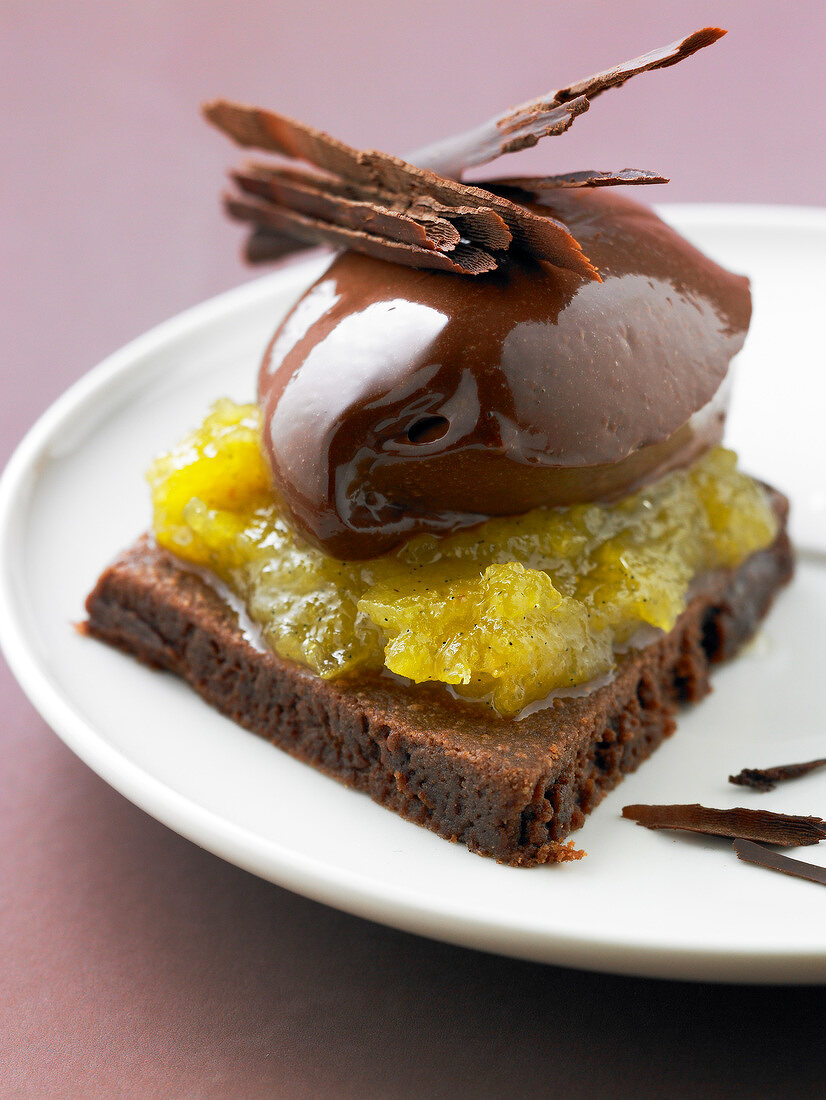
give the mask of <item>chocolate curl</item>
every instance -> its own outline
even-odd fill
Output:
[[[601,281],[595,268],[583,253],[580,245],[561,222],[548,216],[538,215],[504,197],[482,189],[439,176],[383,154],[372,152],[364,155],[370,158],[381,187],[397,193],[409,193],[419,198],[431,197],[448,208],[469,206],[489,209],[500,216],[517,242],[538,259],[544,260],[596,281]]]
[[[355,150],[313,128],[260,108],[220,101],[204,106],[205,116],[227,135],[244,147],[253,147],[291,157],[301,157],[324,171],[334,173],[346,183],[359,186],[373,193],[388,193],[410,203],[437,203],[465,219],[471,211],[493,212],[503,221],[515,240],[535,256],[594,280],[599,280],[598,274],[566,227],[553,218],[537,215],[503,197],[439,176],[383,152]],[[329,241],[341,248],[342,232],[338,226],[330,226]],[[488,265],[471,264],[475,270],[493,270],[497,265],[496,258],[490,257]],[[406,260],[413,266],[426,266],[417,255]],[[437,259],[432,266],[445,270],[454,269]],[[316,221],[315,232],[321,233],[322,222]],[[398,247],[394,251],[397,258],[402,254]]]
[[[238,220],[250,222],[258,228],[264,227],[286,242],[292,240],[310,244],[331,244],[335,247],[360,252],[406,266],[447,271],[455,274],[476,275],[497,269],[496,260],[486,252],[469,245],[459,244],[449,254],[376,236],[364,231],[333,225],[298,213],[289,209],[238,198],[228,194],[224,201],[228,213]],[[283,245],[279,254],[284,255]]]
[[[464,171],[472,167],[489,163],[503,155],[536,145],[543,137],[559,135],[571,127],[575,118],[589,109],[589,103],[585,95],[563,103],[538,100],[510,110],[472,130],[415,150],[407,159],[412,163],[447,177],[461,179]]]
[[[785,846],[810,845],[826,839],[826,823],[821,818],[774,813],[770,811],[740,807],[727,810],[705,807],[698,804],[677,805],[632,805],[623,807],[622,816],[650,829],[674,829],[724,837],[739,838]]]
[[[737,839],[733,843],[734,851],[740,860],[765,868],[810,881],[826,886],[826,867],[795,859],[767,849],[761,845],[747,840]]]
[[[427,196],[412,198],[307,172],[276,166],[252,163],[232,175],[242,190],[278,205],[282,204],[301,212],[353,228],[360,228],[424,247],[433,246],[449,252],[462,238],[484,249],[503,251],[512,243],[512,235],[501,217],[487,207],[449,207]]]
[[[316,180],[287,180],[274,173],[249,169],[230,173],[242,191],[256,196],[276,206],[283,206],[295,212],[348,228],[360,230],[378,236],[428,249],[452,250],[461,240],[460,231],[447,220],[427,211],[418,220],[384,205],[379,202],[348,198],[341,194],[335,194],[331,188],[324,189],[325,181],[320,177]]]
[[[728,32],[720,27],[705,27],[680,40],[649,52],[639,57],[583,79],[554,93],[554,102],[561,103],[583,96],[591,100],[606,91],[621,86],[632,77],[645,72],[672,66],[716,42]]]
[[[463,237],[480,246],[496,251],[505,251],[510,245],[514,237],[501,216],[488,207],[448,207],[432,198],[421,196],[407,208],[411,217],[423,217],[427,211],[432,215],[447,218],[460,232]],[[398,198],[393,201],[398,204],[406,201]]]
[[[767,792],[775,789],[777,783],[805,775],[812,771],[826,766],[826,757],[801,763],[782,765],[764,769],[744,769],[737,775],[729,776],[729,783],[746,786],[762,792]]]
[[[340,142],[324,132],[262,108],[244,105],[220,99],[206,104],[202,108],[204,116],[222,132],[243,148],[255,148],[282,155],[292,159],[301,159],[342,177],[371,184],[370,170],[362,169],[361,158],[364,154]]]
[[[341,180],[331,176],[274,165],[250,161],[235,177],[243,176],[255,180],[252,186],[241,185],[252,193],[267,194],[270,184],[285,197],[290,189],[322,192],[326,198],[337,197],[353,202],[374,205],[393,213],[406,215],[412,219],[432,225],[437,219],[448,220],[460,230],[462,236],[473,242],[494,250],[506,250],[512,241],[512,236],[500,216],[487,207],[469,206],[448,206],[429,196],[414,197]]]
[[[498,192],[457,182],[465,169],[535,144],[543,137],[565,132],[594,97],[642,72],[673,65],[720,38],[725,32],[717,28],[704,28],[691,36],[508,111],[472,131],[418,151],[406,161],[381,152],[356,150],[322,131],[261,108],[220,100],[204,105],[204,116],[238,144],[309,162],[326,174],[315,176],[278,169],[237,172],[234,177],[241,189],[259,200],[257,204],[228,199],[227,208],[233,216],[252,221],[267,232],[249,245],[248,255],[284,254],[293,242],[326,243],[351,248],[413,266],[477,274],[497,268],[497,255],[513,241],[538,258],[598,281],[598,273],[564,225],[553,218],[536,214],[501,194],[505,190],[536,191],[542,184],[524,179],[491,183]],[[543,178],[545,187],[606,186],[610,184],[666,182],[652,173],[627,169],[620,173],[590,172]]]
[[[706,27],[682,39],[560,89],[505,112],[474,130],[419,149],[409,155],[408,159],[413,163],[442,175],[460,178],[466,169],[491,162],[499,156],[535,145],[542,137],[564,132],[580,114],[587,110],[591,100],[607,90],[621,86],[632,77],[641,73],[671,66],[719,40],[727,32],[721,28]]]
[[[605,186],[662,184],[670,182],[668,178],[648,170],[627,168],[617,172],[590,170],[538,177],[507,177],[481,181],[478,185],[487,189],[520,191],[525,194],[537,194],[543,190],[565,188],[601,187]]]

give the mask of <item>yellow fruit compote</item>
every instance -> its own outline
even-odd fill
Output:
[[[381,558],[346,563],[328,556],[295,533],[273,495],[257,407],[219,400],[201,426],[149,468],[157,542],[181,558],[209,569],[240,596],[269,644],[282,656],[305,664],[325,678],[383,667],[417,682],[434,680],[449,684],[463,697],[488,703],[507,716],[556,690],[591,680],[613,669],[616,650],[646,624],[668,632],[682,610],[691,579],[706,569],[735,566],[774,539],[778,524],[761,487],[736,468],[736,454],[718,446],[686,471],[674,472],[614,505],[584,504],[492,520],[449,537],[419,536]]]

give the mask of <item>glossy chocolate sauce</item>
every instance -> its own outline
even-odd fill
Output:
[[[519,514],[537,506],[613,499],[696,457],[721,438],[725,411],[723,382],[731,359],[743,345],[750,317],[749,280],[729,273],[701,254],[644,206],[604,190],[545,191],[530,207],[563,220],[601,273],[601,283],[514,253],[498,272],[472,278],[406,268],[350,252],[340,254],[279,327],[262,364],[258,385],[267,446],[277,488],[302,533],[338,559],[378,556],[417,532],[447,533],[496,515]]]

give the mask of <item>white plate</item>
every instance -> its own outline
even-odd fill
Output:
[[[75,752],[126,797],[191,840],[262,877],[353,913],[440,939],[531,959],[632,974],[732,981],[826,981],[826,893],[818,886],[741,864],[726,842],[645,831],[620,818],[621,805],[633,802],[697,801],[718,806],[748,804],[800,813],[826,813],[826,775],[817,773],[761,796],[725,782],[732,771],[826,755],[826,699],[822,688],[826,610],[826,501],[821,437],[826,383],[822,334],[826,283],[826,211],[742,207],[671,207],[664,213],[703,248],[755,280],[756,320],[739,367],[731,436],[750,468],[793,494],[798,542],[808,548],[791,589],[783,595],[758,641],[738,661],[716,673],[714,695],[681,716],[679,732],[600,806],[575,838],[590,854],[582,862],[527,871],[501,867],[420,829],[297,762],[217,715],[174,678],[152,672],[106,647],[78,636],[70,624],[83,616],[83,599],[102,567],[149,524],[148,494],[142,477],[149,458],[194,424],[217,395],[250,399],[261,350],[286,307],[319,270],[318,262],[303,263],[234,291],[171,320],[118,352],[75,385],[35,425],[9,464],[0,489],[0,638],[13,670],[36,707]],[[800,856],[825,863],[826,853],[808,847]]]

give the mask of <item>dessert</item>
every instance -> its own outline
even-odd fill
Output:
[[[151,465],[154,529],[103,574],[88,601],[87,632],[186,678],[203,697],[240,723],[409,818],[506,863],[529,865],[578,857],[566,837],[611,788],[672,732],[678,703],[703,697],[711,663],[729,657],[753,631],[792,569],[784,498],[737,470],[735,456],[721,447],[731,359],[743,345],[751,311],[748,283],[703,256],[645,207],[611,192],[614,185],[662,183],[663,177],[638,169],[462,184],[463,170],[566,129],[595,96],[642,72],[671,65],[721,37],[713,28],[514,110],[471,133],[400,159],[356,150],[272,112],[220,102],[207,106],[208,117],[241,144],[309,161],[314,169],[252,163],[233,174],[239,191],[226,201],[231,214],[253,224],[248,253],[260,259],[324,240],[343,250],[279,325],[261,364],[257,404],[218,401],[201,426]]]

